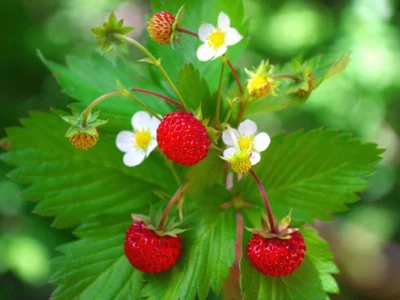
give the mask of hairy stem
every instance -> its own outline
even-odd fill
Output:
[[[251,176],[252,175],[256,182],[264,201],[264,202],[268,216],[269,221],[272,233],[276,233],[276,229],[275,227],[274,220],[269,202],[267,195],[263,186],[260,180],[256,174],[255,173],[253,169],[251,169],[250,172]]]
[[[91,103],[89,105],[85,110],[83,114],[82,121],[81,127],[86,127],[87,125],[87,121],[92,110],[97,104],[108,98],[115,96],[121,96],[122,94],[122,92],[111,92],[101,96],[96,99]]]
[[[222,59],[222,64],[220,78],[217,97],[216,112],[216,123],[219,128],[220,125],[220,115],[221,99],[223,83],[224,74],[226,62],[226,56],[224,55]]]
[[[162,230],[164,226],[167,219],[169,213],[171,209],[174,204],[179,198],[182,194],[187,184],[187,181],[180,186],[174,195],[169,202],[163,214],[159,224],[157,228],[157,231]]]
[[[136,92],[141,93],[152,95],[162,99],[166,101],[167,102],[171,103],[181,108],[183,108],[183,106],[181,104],[169,97],[161,94],[159,93],[144,89],[138,88],[131,88],[131,90]]]
[[[114,34],[115,38],[121,39],[131,44],[143,52],[160,71],[171,87],[177,96],[183,107],[185,111],[187,111],[187,107],[185,102],[174,84],[163,67],[162,68],[161,62],[154,57],[145,47],[135,40],[126,36],[119,34]]]
[[[287,78],[292,79],[296,81],[300,81],[302,78],[299,76],[292,74],[275,74],[277,75],[273,75],[272,78],[276,79],[277,78]]]
[[[139,100],[128,92],[125,94],[124,95],[128,97],[134,101],[140,106],[156,118],[161,121],[162,121],[162,118],[151,109],[147,106],[144,104]]]

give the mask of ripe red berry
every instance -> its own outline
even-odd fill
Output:
[[[175,17],[173,14],[163,11],[153,15],[148,22],[147,29],[150,36],[152,40],[158,43],[163,45],[171,43],[171,36],[173,31],[172,26],[175,21]]]
[[[260,272],[265,275],[277,277],[289,275],[299,267],[304,259],[306,248],[301,232],[294,232],[290,234],[291,238],[289,239],[269,238],[265,238],[259,235],[255,234],[250,240],[247,247],[247,255],[252,265]]]
[[[136,221],[130,226],[126,232],[125,242],[124,246],[125,254],[132,266],[140,271],[148,273],[158,273],[163,272],[171,268],[177,261],[181,253],[181,248],[182,244],[179,235],[175,237],[171,236],[159,236],[152,230],[146,228],[146,224],[141,221]]]
[[[161,150],[167,157],[169,159],[183,166],[190,166],[196,164],[207,156],[211,142],[206,129],[201,122],[201,121],[193,117],[192,113],[189,113],[181,111],[176,111],[176,112],[168,114],[164,117],[157,130],[157,143]]]

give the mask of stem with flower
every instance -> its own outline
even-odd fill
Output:
[[[115,38],[123,40],[131,44],[140,50],[149,58],[150,62],[156,66],[160,71],[177,96],[183,107],[186,112],[187,110],[187,106],[184,100],[174,84],[161,64],[161,61],[153,56],[150,51],[145,48],[145,47],[135,40],[124,35],[120,34],[114,34]]]

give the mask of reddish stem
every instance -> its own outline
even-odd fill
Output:
[[[162,216],[159,224],[157,228],[157,231],[162,230],[164,226],[167,219],[169,213],[173,205],[179,198],[183,192],[185,187],[186,187],[187,181],[180,186],[174,195],[169,202]]]
[[[265,205],[267,212],[270,225],[272,234],[273,233],[276,233],[276,231],[273,217],[271,209],[268,198],[266,194],[265,190],[260,180],[252,169],[250,171],[251,176],[252,175],[256,182],[262,196],[264,200]]]
[[[159,93],[144,89],[138,88],[131,88],[131,90],[140,93],[147,94],[155,96],[164,100],[167,102],[174,104],[181,108],[183,108],[183,106],[181,104],[169,97],[161,94]]]
[[[239,79],[238,75],[231,62],[228,58],[227,61],[227,62],[231,70],[237,84],[239,89],[240,95],[243,95],[243,89]],[[186,29],[177,27],[176,30],[179,32],[185,33],[193,36],[198,38],[199,37],[197,33]]]
[[[175,29],[179,32],[185,33],[191,35],[195,37],[199,37],[197,33],[183,28],[178,27]]]

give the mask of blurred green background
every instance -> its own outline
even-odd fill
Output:
[[[301,53],[308,57],[322,53],[340,55],[347,50],[351,52],[352,61],[344,72],[325,83],[312,94],[306,105],[261,117],[256,120],[270,135],[283,130],[290,132],[303,128],[307,130],[321,126],[338,129],[379,145],[387,149],[376,174],[370,178],[371,188],[361,195],[362,201],[352,205],[352,210],[336,217],[334,221],[317,225],[321,233],[330,243],[341,271],[338,278],[342,293],[333,299],[400,299],[400,166],[400,100],[400,0],[245,0],[245,10],[250,22],[250,46],[237,65],[241,67],[252,67],[268,56],[273,64],[280,64]],[[27,117],[29,110],[46,110],[50,107],[64,108],[71,100],[63,94],[58,84],[36,55],[37,48],[51,60],[63,63],[66,55],[88,56],[98,48],[88,28],[96,26],[106,19],[109,12],[114,10],[118,18],[125,17],[126,24],[135,27],[134,36],[146,42],[145,25],[149,11],[149,1],[94,0],[13,0],[0,3],[2,28],[0,53],[1,77],[0,139],[5,136],[4,128],[20,124],[17,119]],[[51,269],[48,260],[57,255],[56,246],[73,239],[68,231],[52,230],[49,220],[32,214],[33,204],[24,202],[17,196],[22,187],[5,177],[10,167],[0,162],[0,299],[48,299],[53,288],[48,280]]]

